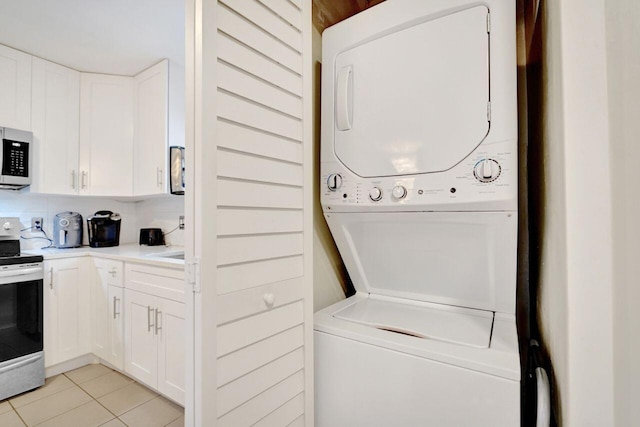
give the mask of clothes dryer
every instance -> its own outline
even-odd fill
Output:
[[[317,426],[512,426],[520,423],[520,370],[515,315],[517,237],[517,118],[515,3],[509,0],[489,0],[480,3],[468,0],[389,0],[330,28],[323,33],[321,200],[325,217],[357,292],[354,296],[317,312],[314,323],[315,346],[316,420]]]

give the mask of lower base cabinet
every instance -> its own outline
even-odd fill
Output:
[[[90,261],[88,257],[79,257],[44,261],[45,274],[43,294],[44,322],[43,334],[44,338],[45,366],[48,367],[91,353],[91,319],[90,302],[91,288]]]
[[[179,403],[184,404],[185,386],[185,304],[178,302],[125,288],[125,362],[124,371]]]
[[[123,276],[123,262],[107,259],[93,258],[94,270],[91,293],[92,297],[92,352],[119,370],[124,370],[124,324],[123,305],[124,301]]]
[[[92,353],[117,369],[123,371],[180,404],[184,404],[185,394],[185,332],[184,274],[181,270],[144,265],[96,257],[79,257],[45,261],[44,298],[44,334],[45,366],[50,367]]]

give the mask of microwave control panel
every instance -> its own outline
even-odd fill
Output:
[[[22,141],[16,141],[9,139],[2,139],[2,175],[5,175],[19,177],[29,177],[29,165],[28,161],[29,157],[29,143]]]

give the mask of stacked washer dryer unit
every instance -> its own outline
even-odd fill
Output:
[[[321,427],[362,426],[514,426],[520,423],[520,369],[515,315],[517,236],[517,123],[515,4],[514,0],[389,0],[326,30],[323,35],[323,89],[322,100],[321,199],[324,215],[358,293],[315,314],[316,426]]]

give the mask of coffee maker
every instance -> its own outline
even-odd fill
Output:
[[[82,217],[79,213],[67,211],[56,214],[54,220],[54,246],[58,248],[71,248],[80,247],[82,244],[83,232]]]
[[[89,241],[89,246],[94,248],[119,246],[119,241],[121,221],[121,216],[117,213],[106,211],[99,211],[87,218],[87,225]]]

